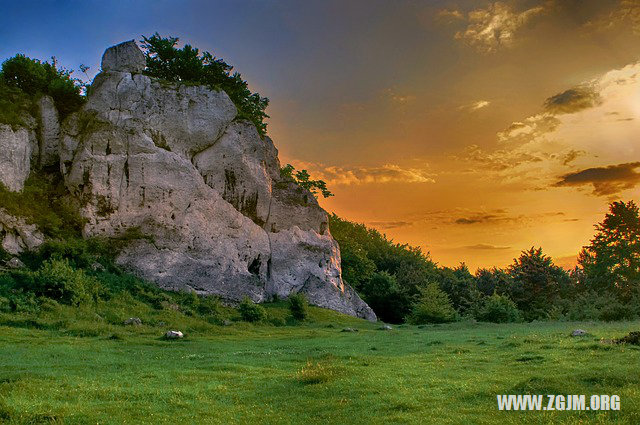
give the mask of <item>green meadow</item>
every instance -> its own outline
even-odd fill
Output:
[[[242,323],[231,308],[226,327],[166,310],[136,312],[145,322],[140,326],[125,326],[102,317],[112,315],[129,316],[114,300],[111,306],[89,310],[66,307],[48,315],[0,314],[0,422],[11,424],[33,423],[96,424],[145,423],[278,424],[295,423],[376,424],[399,423],[468,424],[587,424],[640,424],[640,347],[609,342],[640,328],[640,322],[589,323],[549,322],[490,324],[470,322],[418,326],[402,325],[383,331],[379,325],[312,307],[304,324],[291,321],[285,302],[265,304],[270,321],[279,325]],[[586,394],[618,394],[621,399],[621,410],[604,412],[530,411],[526,412],[498,411],[496,394]],[[175,328],[186,332],[183,340],[163,340],[164,331]],[[590,332],[584,337],[568,336],[577,327]],[[359,330],[355,332],[342,332],[345,327]]]

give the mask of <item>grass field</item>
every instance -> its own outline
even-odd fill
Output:
[[[640,424],[640,347],[610,344],[600,341],[619,337],[640,328],[640,322],[608,323],[564,323],[560,322],[498,325],[463,322],[449,325],[399,326],[390,331],[378,330],[380,326],[312,307],[309,322],[295,326],[253,325],[235,321],[228,327],[181,321],[186,339],[168,342],[159,338],[173,323],[128,327],[111,324],[91,325],[98,320],[80,316],[77,322],[56,326],[54,321],[0,316],[0,423],[175,423],[267,424],[296,423],[376,424],[397,423],[470,424],[560,423],[565,424]],[[498,412],[495,394],[528,394],[619,394],[622,410],[605,412]],[[590,336],[574,338],[567,335],[575,328],[588,329]],[[286,315],[286,308],[278,304],[268,307],[270,315]],[[340,332],[345,327],[359,328],[359,332]]]

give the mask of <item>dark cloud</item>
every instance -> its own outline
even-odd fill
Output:
[[[457,224],[474,224],[492,222],[497,221],[501,221],[506,219],[506,217],[501,217],[497,215],[487,214],[485,215],[476,215],[469,217],[464,217],[456,219],[455,222]]]
[[[489,244],[478,244],[476,245],[466,246],[462,248],[473,250],[506,250],[512,248],[508,246],[497,246]]]
[[[604,196],[616,194],[623,190],[630,189],[640,184],[640,172],[637,171],[640,169],[640,162],[635,162],[601,167],[590,168],[562,176],[560,180],[553,186],[560,187],[568,186],[573,187],[578,187],[588,185],[592,185],[594,189],[593,194],[599,196]]]
[[[374,222],[369,222],[370,225],[377,228],[384,229],[391,229],[408,226],[412,224],[412,222],[402,221],[372,221]]]
[[[567,113],[573,113],[596,106],[601,102],[600,96],[592,87],[576,87],[550,97],[545,101],[545,108],[548,112],[560,114]]]

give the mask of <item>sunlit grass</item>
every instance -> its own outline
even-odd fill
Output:
[[[545,323],[498,325],[463,322],[448,325],[398,326],[391,331],[378,330],[379,325],[347,317],[328,310],[311,308],[308,323],[280,326],[233,321],[230,326],[218,326],[174,311],[118,310],[125,307],[115,301],[113,305],[97,309],[102,318],[91,317],[91,311],[58,313],[37,319],[39,330],[24,321],[34,319],[2,316],[0,328],[0,422],[13,423],[259,423],[335,423],[364,424],[409,423],[472,424],[563,423],[640,424],[640,347],[602,343],[640,328],[640,322],[608,323]],[[616,412],[497,412],[495,395],[514,393],[551,394],[619,394],[623,410]],[[187,337],[180,341],[165,341],[160,337],[169,327],[184,331]],[[284,302],[266,306],[270,317],[288,317]],[[123,326],[120,320],[138,314],[143,317],[143,326]],[[573,338],[568,335],[576,327],[590,331],[587,337]],[[360,329],[356,334],[339,332],[346,326]]]

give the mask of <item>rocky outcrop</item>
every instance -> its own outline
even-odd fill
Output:
[[[60,127],[58,113],[53,100],[50,96],[42,96],[38,101],[40,119],[38,131],[38,166],[45,167],[56,166],[59,162],[59,149]]]
[[[26,128],[13,129],[8,125],[0,124],[0,182],[10,191],[18,192],[22,190],[25,182],[29,175],[31,166],[32,147],[30,141],[29,132]]]
[[[82,202],[86,235],[119,236],[131,229],[139,229],[146,237],[131,242],[118,257],[119,263],[164,288],[174,290],[192,290],[202,294],[216,294],[231,301],[247,296],[257,302],[296,292],[305,293],[311,303],[375,321],[375,314],[341,278],[339,247],[329,232],[327,215],[310,192],[281,178],[277,150],[268,137],[261,138],[253,124],[236,119],[237,110],[226,93],[205,87],[166,83],[141,75],[144,57],[133,41],[109,48],[103,56],[102,73],[95,78],[86,106],[65,121],[59,143],[61,167],[68,189]]]
[[[22,218],[15,217],[7,213],[4,209],[0,208],[0,245],[3,250],[13,255],[16,255],[24,251],[34,250],[44,242],[44,235],[33,224],[29,224]]]
[[[131,40],[114,46],[106,50],[103,56],[101,66],[104,72],[126,72],[141,73],[145,68],[146,64],[146,60],[144,55],[137,46],[134,40]]]

